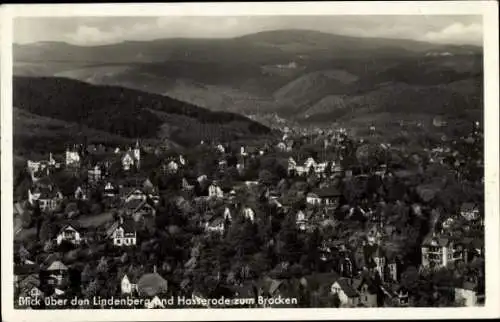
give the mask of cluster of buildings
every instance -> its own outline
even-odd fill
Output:
[[[198,224],[208,235],[223,236],[237,216],[251,223],[258,221],[256,210],[238,197],[239,191],[246,190],[263,197],[281,213],[294,218],[298,230],[307,233],[332,224],[334,211],[344,211],[347,219],[361,216],[372,224],[361,245],[354,249],[345,241],[327,240],[322,242],[320,260],[325,263],[336,261],[335,272],[309,275],[289,281],[263,277],[256,281],[244,281],[234,285],[235,294],[292,296],[299,289],[313,287],[338,300],[340,306],[411,306],[409,291],[401,286],[401,276],[404,265],[399,257],[386,251],[387,229],[375,210],[368,206],[341,204],[343,194],[340,187],[331,183],[335,178],[350,179],[353,173],[339,165],[347,136],[345,129],[329,133],[321,133],[325,148],[334,147],[339,151],[337,160],[319,161],[310,156],[302,160],[290,156],[286,161],[288,177],[282,178],[276,186],[265,186],[257,180],[233,182],[230,186],[215,179],[212,174],[202,174],[193,179],[183,176],[183,170],[188,169],[194,160],[187,160],[181,153],[162,160],[159,170],[163,175],[178,174],[182,177],[175,203],[179,209],[189,208],[207,201],[218,201],[219,206],[215,208],[207,206],[198,218]],[[140,233],[155,225],[155,218],[161,201],[159,188],[146,176],[136,175],[142,167],[144,149],[137,143],[124,151],[114,147],[102,161],[84,164],[85,156],[97,154],[98,147],[73,146],[65,151],[64,160],[57,162],[50,153],[49,160],[28,161],[27,166],[33,184],[27,193],[27,203],[32,207],[39,206],[43,213],[58,212],[65,201],[89,201],[93,192],[98,191],[115,215],[105,222],[98,236],[87,232],[87,228],[77,220],[63,221],[49,242],[57,246],[68,245],[78,248],[84,248],[97,242],[104,242],[121,249],[134,248],[142,242]],[[484,255],[484,244],[476,238],[456,238],[453,228],[454,222],[466,222],[469,231],[484,230],[480,207],[471,203],[464,203],[460,212],[443,219],[435,229],[424,240],[421,247],[421,269],[447,267],[450,263],[461,261],[467,263]],[[15,270],[16,288],[20,294],[38,297],[43,295],[40,285],[46,282],[54,286],[54,296],[64,296],[64,281],[68,276],[68,269],[63,259],[49,256],[41,263],[36,263],[25,248],[21,247],[15,251],[21,258]],[[139,273],[133,269],[124,269],[119,275],[121,296],[139,295],[154,298],[169,291],[167,280],[159,274],[155,266],[152,271]],[[236,168],[241,172],[245,170],[245,159],[258,158],[271,153],[289,153],[296,149],[298,140],[293,140],[288,132],[275,145],[274,151],[268,144],[255,148],[242,146],[237,154]],[[290,182],[311,175],[317,176],[323,184],[299,193],[305,205],[297,207],[294,199],[279,190]],[[65,196],[50,180],[50,175],[59,171],[84,174],[85,180],[74,188],[74,194]],[[479,305],[485,298],[477,280],[468,279],[454,289],[457,299],[464,299],[466,305]],[[219,155],[219,172],[228,168],[227,147],[221,144],[213,144],[213,151]],[[118,165],[123,178],[113,178],[111,168]],[[191,260],[185,264],[186,271],[195,267],[197,256],[193,255]],[[372,175],[383,178],[388,170],[386,165]],[[40,270],[47,276],[47,281],[40,281]],[[193,290],[193,296],[204,297]],[[282,269],[287,270],[287,263],[282,263]]]

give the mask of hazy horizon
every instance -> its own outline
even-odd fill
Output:
[[[90,17],[15,18],[14,23],[14,35],[13,40],[15,44],[31,44],[39,42],[61,42],[81,46],[90,46],[116,44],[128,41],[146,41],[181,38],[206,39],[228,39],[261,32],[283,30],[306,30],[338,35],[366,38],[380,38],[410,40],[440,44],[482,46],[483,25],[481,16],[422,16],[409,15],[383,16],[379,15],[363,16],[345,15],[341,16],[244,16],[168,17]]]

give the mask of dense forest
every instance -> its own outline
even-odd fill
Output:
[[[62,78],[43,77],[39,78],[21,77],[14,77],[13,90],[13,105],[34,114],[45,116],[69,122],[77,122],[88,127],[119,135],[128,138],[157,138],[162,125],[166,122],[165,117],[161,118],[153,111],[158,111],[175,120],[179,117],[187,118],[193,127],[196,123],[200,127],[207,124],[226,128],[231,132],[247,135],[255,135],[268,134],[270,129],[243,116],[231,113],[221,112],[214,112],[161,95],[150,94],[114,86],[95,86],[78,81]]]

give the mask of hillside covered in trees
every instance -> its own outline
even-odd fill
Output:
[[[78,123],[82,125],[82,132],[84,127],[99,130],[126,138],[170,139],[179,144],[185,146],[198,143],[207,137],[218,140],[238,139],[270,134],[270,129],[241,115],[224,112],[214,112],[164,96],[113,86],[95,86],[83,82],[62,78],[42,77],[38,78],[26,77],[14,77],[13,86],[13,106],[35,115],[46,117],[61,121]]]

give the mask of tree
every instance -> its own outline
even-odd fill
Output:
[[[268,170],[261,170],[259,173],[259,181],[266,186],[271,186],[276,180],[276,176]]]
[[[281,261],[298,262],[302,253],[302,244],[299,237],[295,221],[293,216],[288,216],[283,220],[281,228],[278,234],[278,239],[280,246],[278,250],[278,254],[281,260]]]
[[[410,292],[415,291],[418,289],[419,283],[419,274],[417,269],[413,266],[409,266],[402,274],[401,277],[401,285],[407,288]]]

